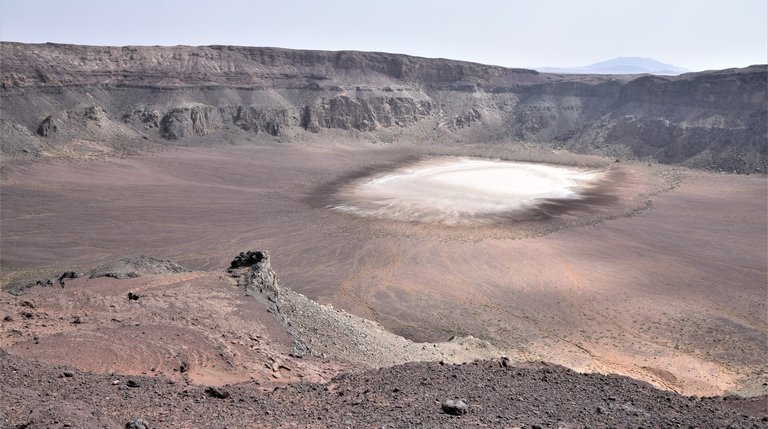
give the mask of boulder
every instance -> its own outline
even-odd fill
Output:
[[[205,389],[205,393],[210,397],[220,399],[225,399],[230,397],[230,393],[226,390],[222,388],[214,387],[208,387]]]
[[[49,115],[44,119],[38,127],[37,132],[40,136],[44,137],[48,137],[58,132],[58,121]]]
[[[126,423],[125,428],[128,429],[149,429],[150,426],[146,420],[139,418],[135,418]]]
[[[468,409],[468,405],[466,401],[462,400],[453,400],[449,399],[442,402],[441,407],[442,411],[447,414],[454,415],[462,415],[467,413]]]

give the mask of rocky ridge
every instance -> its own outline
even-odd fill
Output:
[[[486,359],[502,356],[502,352],[487,342],[473,337],[456,337],[447,342],[437,343],[416,343],[386,331],[380,324],[316,302],[281,285],[277,276],[271,268],[270,257],[268,251],[249,251],[240,255],[232,263],[228,273],[238,280],[239,287],[244,288],[247,294],[261,300],[282,323],[293,338],[293,355],[299,357],[310,354],[324,358],[328,357],[368,367],[382,367],[417,361],[460,363],[478,359]]]
[[[100,141],[123,147],[139,147],[147,141],[163,144],[195,144],[225,141],[322,139],[324,135],[368,141],[469,141],[496,144],[535,142],[573,151],[622,158],[647,158],[666,163],[741,172],[765,171],[768,166],[766,87],[768,72],[765,65],[676,76],[608,76],[543,74],[535,71],[384,53],[342,51],[338,52],[219,46],[189,47],[104,47],[46,44],[33,45],[5,42],[0,47],[2,59],[0,126],[5,136],[2,153],[12,157],[61,156],[61,145],[79,139]]]

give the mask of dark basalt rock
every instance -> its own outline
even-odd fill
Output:
[[[214,387],[207,387],[205,390],[206,395],[213,398],[221,399],[225,399],[230,397],[230,393],[226,390],[222,388]]]
[[[58,277],[58,283],[62,286],[64,286],[66,280],[80,278],[81,274],[74,271],[67,271],[63,273]]]
[[[37,130],[37,133],[41,136],[48,137],[58,132],[58,126],[57,122],[53,117],[49,115],[42,121]]]
[[[242,252],[236,256],[230,264],[230,269],[235,269],[253,266],[266,261],[268,264],[269,258],[269,253],[266,251],[250,251]]]

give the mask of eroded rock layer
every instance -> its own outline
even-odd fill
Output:
[[[340,131],[334,137],[386,142],[460,140],[493,143],[537,142],[575,151],[621,158],[647,158],[695,167],[743,172],[766,171],[768,161],[766,93],[767,71],[764,65],[670,77],[629,76],[559,75],[440,59],[430,59],[392,54],[344,51],[339,52],[220,46],[192,47],[102,47],[48,44],[3,43],[0,49],[2,60],[0,118],[4,156],[62,156],[61,144],[75,140],[105,141],[123,148],[149,142],[187,144],[256,139],[307,140],[321,132]]]

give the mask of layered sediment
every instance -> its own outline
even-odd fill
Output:
[[[338,131],[333,137],[377,142],[461,140],[505,144],[535,142],[573,151],[619,158],[651,159],[666,163],[741,172],[765,171],[768,166],[766,88],[768,73],[764,65],[672,77],[560,75],[440,59],[429,59],[395,54],[343,51],[336,52],[221,46],[189,47],[104,47],[3,42],[0,48],[3,59],[0,93],[4,156],[62,156],[61,144],[78,140],[106,141],[123,149],[139,147],[147,141],[192,144],[261,139],[286,141],[317,139],[317,134]]]

